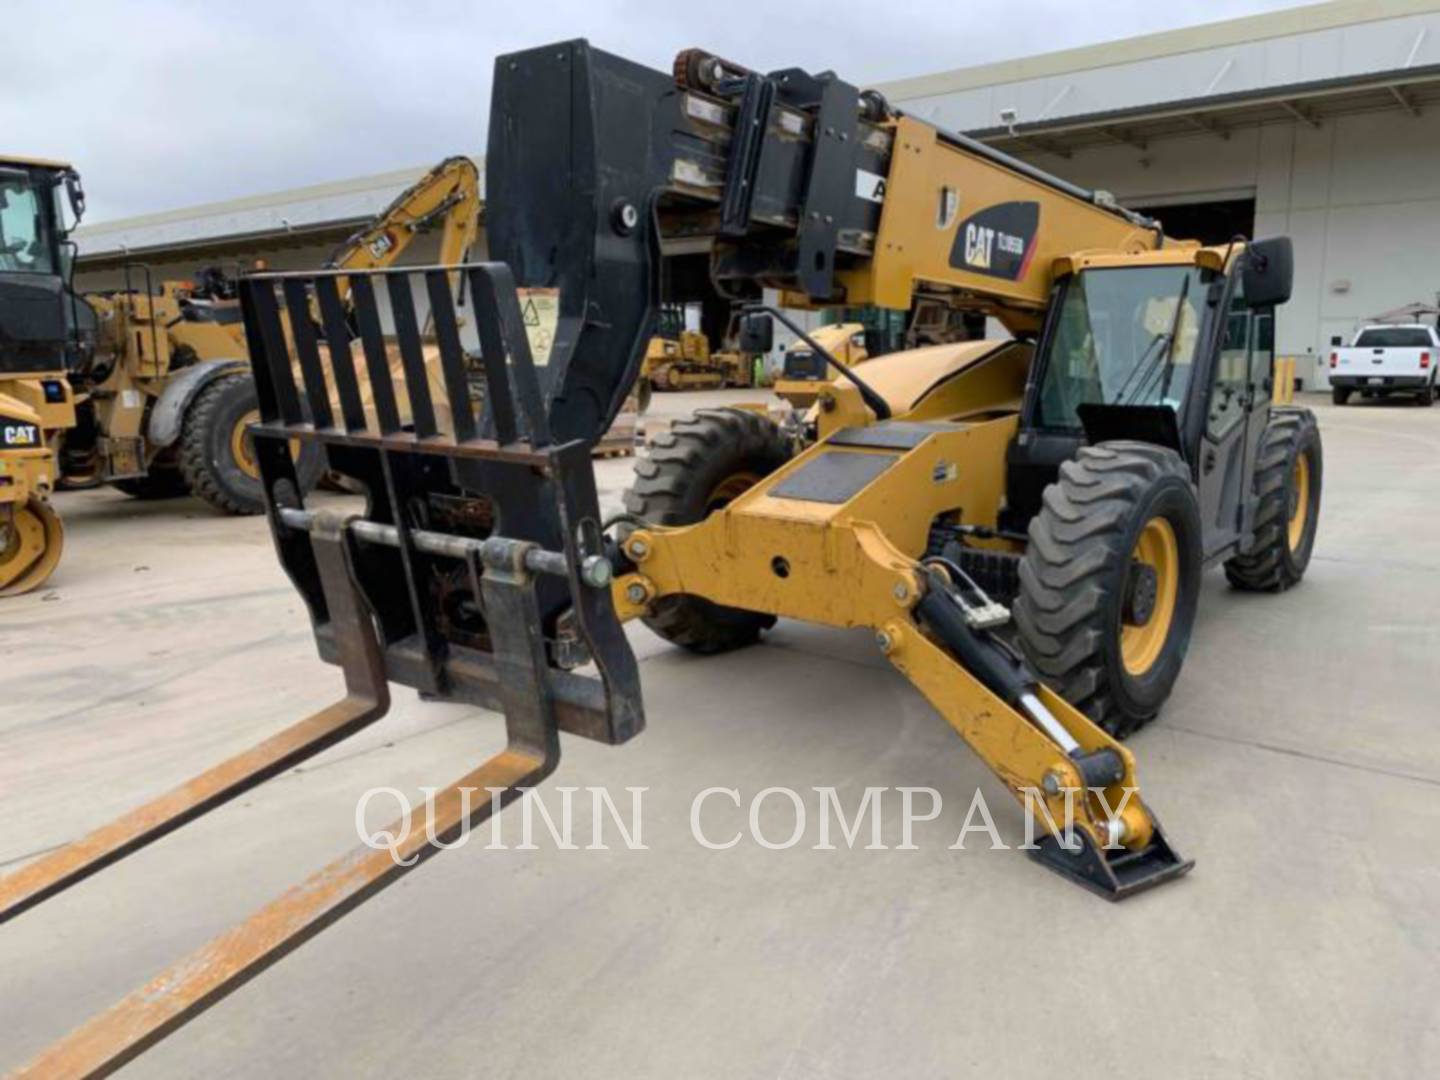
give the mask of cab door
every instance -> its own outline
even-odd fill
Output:
[[[1213,370],[1197,464],[1198,482],[1207,558],[1238,541],[1246,527],[1248,480],[1263,425],[1255,419],[1266,414],[1261,404],[1268,401],[1268,365],[1260,372],[1256,333],[1257,315],[1245,302],[1241,280],[1236,279],[1228,307]]]

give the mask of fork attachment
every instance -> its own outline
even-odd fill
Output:
[[[612,605],[589,447],[583,440],[554,441],[514,282],[504,264],[346,274],[353,308],[344,310],[333,273],[255,275],[242,281],[241,294],[263,420],[253,429],[272,531],[282,563],[308,606],[321,658],[341,666],[346,688],[343,699],[0,882],[0,921],[7,920],[365,727],[386,713],[391,680],[435,697],[494,708],[505,716],[506,747],[437,795],[427,813],[408,814],[387,831],[397,839],[387,848],[357,847],[52,1046],[19,1073],[42,1077],[106,1075],[191,1019],[550,774],[558,763],[560,730],[621,744],[644,727],[636,663]],[[365,492],[364,515],[345,517],[303,505],[290,448],[294,440],[321,444],[331,469]],[[395,335],[384,337],[376,282],[386,288]],[[416,294],[426,297],[435,342],[422,339]],[[460,332],[473,324],[482,352],[466,353]],[[432,395],[429,373],[439,370],[445,393]]]

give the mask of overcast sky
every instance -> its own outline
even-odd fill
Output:
[[[602,48],[667,70],[677,50],[697,45],[759,70],[793,66],[833,71],[861,85],[1295,6],[1294,0],[843,0],[766,3],[755,0],[644,2],[637,0],[350,0],[341,3],[298,0],[5,0],[5,56],[0,66],[0,120],[5,152],[70,159],[84,174],[92,222],[431,163],[449,154],[483,151],[494,55],[582,35]]]

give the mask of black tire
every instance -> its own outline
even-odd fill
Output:
[[[763,478],[783,465],[791,456],[790,445],[776,424],[763,415],[739,409],[702,409],[652,440],[648,455],[636,462],[634,484],[624,495],[626,511],[652,525],[681,526],[696,523],[739,493],[732,489],[742,477]],[[723,606],[697,596],[679,595],[657,599],[644,622],[653,631],[673,643],[702,654],[715,654],[756,643],[762,631],[775,625],[775,616]]]
[[[1432,407],[1434,403],[1435,393],[1435,384],[1431,383],[1417,396],[1416,403],[1422,407]]]
[[[1029,544],[1020,565],[1020,586],[1013,610],[1019,643],[1034,671],[1052,688],[1116,738],[1126,736],[1154,717],[1170,694],[1187,652],[1196,611],[1203,563],[1203,542],[1198,500],[1188,467],[1175,452],[1146,442],[1115,441],[1081,449],[1076,458],[1061,465],[1058,481],[1045,489],[1041,509],[1029,526]],[[1142,534],[1161,532],[1167,525],[1175,546],[1167,587],[1160,583],[1156,596],[1169,597],[1170,618],[1162,631],[1157,622],[1156,655],[1138,672],[1127,667],[1121,632],[1128,619],[1137,629],[1149,624],[1149,617],[1136,612],[1144,576],[1134,555]]]
[[[177,467],[154,467],[145,477],[131,478],[112,481],[111,486],[129,496],[144,501],[150,501],[177,498],[188,494],[190,489],[183,475]]]
[[[1341,387],[1332,387],[1332,403],[1337,406],[1343,406],[1347,404],[1353,391],[1351,388]]]
[[[184,418],[180,439],[180,469],[194,494],[225,514],[250,515],[262,513],[265,508],[263,486],[259,478],[242,467],[232,448],[232,433],[245,417],[258,409],[258,400],[252,377],[243,371],[218,377],[203,388],[189,406]],[[302,492],[310,492],[317,482],[323,467],[323,454],[316,443],[302,443],[296,469]]]
[[[1323,454],[1318,425],[1309,409],[1273,410],[1262,439],[1254,478],[1255,490],[1260,501],[1256,512],[1254,541],[1250,549],[1224,563],[1225,574],[1233,587],[1248,591],[1281,592],[1300,582],[1309,564],[1318,525],[1323,479]],[[1297,506],[1297,460],[1304,454],[1308,470],[1308,491],[1303,528],[1296,542],[1291,544],[1292,507]]]

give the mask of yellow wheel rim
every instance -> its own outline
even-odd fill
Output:
[[[5,543],[0,551],[0,596],[18,595],[36,589],[47,580],[59,562],[63,546],[63,529],[59,516],[47,501],[32,497],[24,505],[15,508]]]
[[[1307,455],[1302,452],[1297,456],[1292,477],[1292,493],[1293,503],[1289,509],[1288,532],[1288,547],[1292,553],[1298,550],[1304,539],[1309,516],[1310,488],[1310,467]]]
[[[1179,591],[1180,561],[1176,535],[1169,521],[1161,517],[1154,517],[1146,523],[1131,554],[1132,560],[1148,566],[1155,573],[1155,597],[1147,618],[1141,623],[1127,622],[1122,612],[1121,637],[1122,661],[1127,672],[1134,676],[1143,675],[1151,669],[1160,657],[1173,624]]]
[[[260,416],[258,409],[247,412],[239,419],[232,430],[230,440],[231,455],[238,468],[249,477],[258,482],[260,478],[260,472],[254,446],[254,441],[249,431],[251,425],[259,422]],[[292,439],[288,443],[292,460],[298,463],[300,451],[300,440]]]
[[[749,472],[738,472],[727,477],[714,487],[706,503],[706,515],[725,506],[760,480],[756,474]]]

